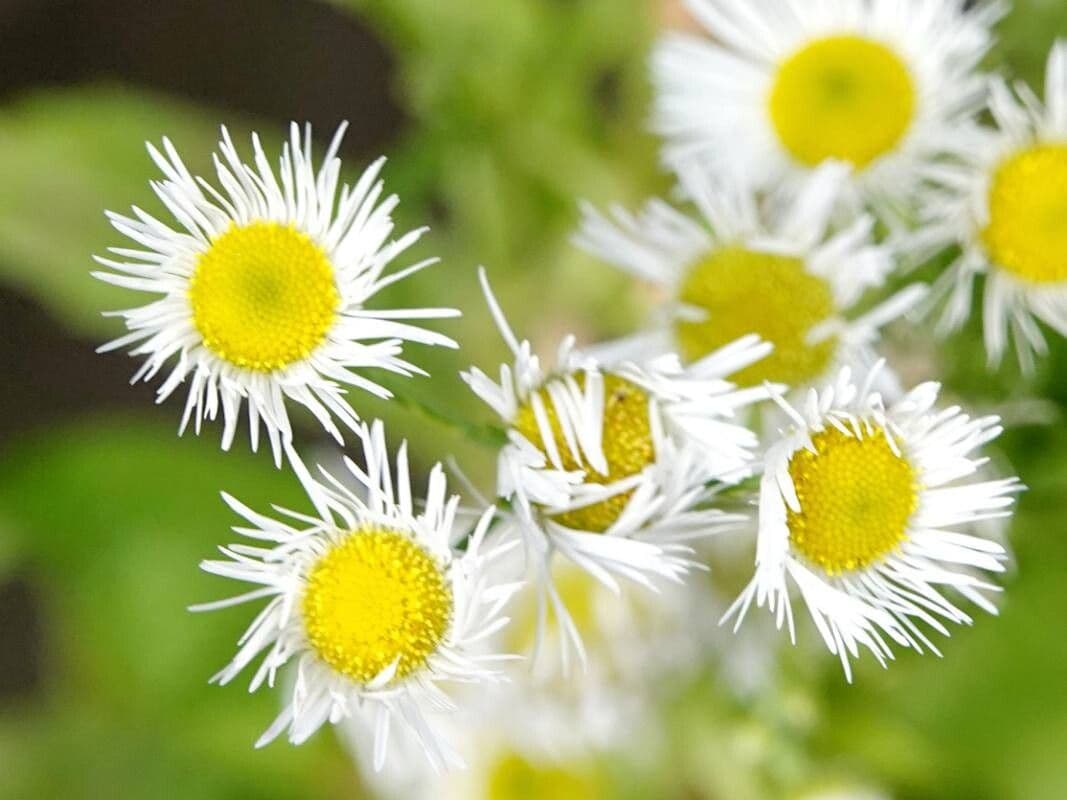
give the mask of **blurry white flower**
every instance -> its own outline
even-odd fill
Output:
[[[285,520],[268,518],[224,494],[229,506],[250,524],[233,530],[256,542],[220,548],[226,559],[202,562],[206,571],[259,587],[239,596],[195,608],[203,611],[260,599],[269,599],[241,640],[236,658],[212,680],[226,684],[262,654],[249,688],[275,684],[275,672],[295,658],[296,677],[284,710],[256,745],[264,745],[286,730],[291,743],[300,744],[325,723],[359,715],[373,731],[375,765],[382,766],[392,726],[405,727],[435,770],[463,764],[454,751],[427,721],[432,715],[455,710],[439,682],[491,682],[498,679],[501,656],[484,652],[482,644],[507,623],[500,611],[518,585],[493,583],[487,567],[503,550],[482,551],[493,510],[483,513],[462,554],[452,549],[459,497],[447,497],[445,477],[439,465],[431,471],[425,503],[416,507],[412,497],[405,445],[398,452],[394,484],[380,422],[371,427],[359,426],[367,470],[345,461],[361,488],[354,492],[323,471],[324,483],[308,481],[307,489],[320,511],[314,517],[277,508]]]
[[[923,225],[916,239],[921,252],[956,243],[963,252],[938,283],[935,296],[948,298],[941,326],[943,331],[955,329],[970,315],[975,276],[985,274],[983,320],[986,347],[991,364],[999,362],[1012,339],[1020,361],[1027,370],[1033,366],[1034,353],[1043,354],[1048,348],[1036,320],[1046,323],[1061,335],[1067,335],[1067,40],[1054,45],[1048,60],[1044,105],[1026,85],[1018,85],[1015,96],[1002,78],[994,81],[990,107],[998,127],[954,163],[941,165],[927,172],[941,187],[927,194]]]
[[[999,591],[982,573],[1002,571],[1006,553],[1000,543],[972,535],[976,521],[1009,515],[1014,494],[1022,488],[1017,479],[976,480],[975,474],[986,461],[972,453],[1001,433],[996,416],[972,419],[955,407],[937,411],[938,383],[922,384],[888,407],[870,389],[871,374],[861,387],[853,383],[847,369],[821,391],[812,390],[800,410],[780,401],[794,424],[768,447],[760,491],[756,576],[727,613],[740,624],[753,601],[775,613],[778,627],[785,623],[794,639],[794,623],[788,583],[796,585],[827,648],[838,657],[851,681],[850,659],[864,646],[884,665],[893,656],[889,642],[908,648],[938,650],[918,625],[923,624],[948,636],[944,622],[971,623],[953,593],[994,614],[997,610],[982,593]]]
[[[557,693],[572,696],[576,713],[586,694],[604,686],[647,694],[661,688],[664,679],[690,674],[707,659],[708,627],[722,631],[714,622],[725,606],[717,606],[705,590],[711,580],[703,573],[690,575],[683,583],[656,581],[654,593],[633,582],[622,583],[614,592],[585,570],[566,559],[557,559],[550,565],[552,583],[582,641],[588,660],[585,670],[576,675],[561,670],[562,658],[559,649],[565,645],[556,615],[541,608],[542,596],[537,585],[528,585],[516,595],[510,607],[511,624],[500,634],[498,650],[526,655],[538,647],[538,661],[517,667],[539,686],[554,687]],[[524,572],[519,562],[509,575],[518,579]],[[513,555],[507,561],[521,561]]]
[[[165,177],[151,186],[178,223],[176,229],[135,207],[133,218],[109,212],[113,227],[137,244],[137,249],[111,248],[112,258],[96,258],[111,271],[93,272],[95,277],[120,287],[161,296],[147,305],[112,313],[123,318],[130,332],[102,347],[102,351],[131,347],[130,355],[147,357],[132,380],[148,380],[169,369],[156,395],[161,403],[188,380],[188,392],[181,428],[223,415],[223,449],[228,449],[236,433],[242,403],[246,401],[252,449],[257,448],[261,422],[278,463],[292,438],[287,403],[306,407],[332,436],[342,439],[334,420],[355,431],[359,417],[344,398],[350,387],[388,398],[391,393],[360,371],[373,367],[404,375],[423,372],[400,357],[404,341],[455,347],[451,339],[403,321],[456,316],[459,312],[439,308],[372,310],[365,305],[379,290],[435,262],[433,258],[386,276],[389,264],[423,234],[417,229],[391,241],[395,195],[382,200],[381,159],[367,169],[354,188],[339,184],[341,163],[337,155],[345,125],[339,128],[318,171],[313,167],[310,131],[293,124],[275,174],[257,138],[253,134],[254,164],[242,162],[225,128],[215,161],[218,188],[191,174],[168,139],[163,141],[163,153],[149,144],[149,152]]]
[[[680,171],[681,186],[703,217],[699,222],[661,201],[653,200],[636,216],[616,206],[607,218],[587,206],[576,242],[581,248],[662,289],[667,298],[649,330],[636,336],[597,347],[590,351],[608,364],[621,359],[639,360],[675,351],[690,363],[744,335],[755,334],[775,347],[771,354],[730,377],[737,384],[750,387],[768,380],[802,388],[835,374],[844,365],[868,369],[875,361],[871,348],[882,326],[910,309],[925,293],[924,285],[912,285],[861,316],[852,311],[866,289],[881,286],[894,265],[891,250],[873,243],[873,218],[861,214],[843,228],[833,227],[832,218],[848,171],[839,164],[826,164],[807,177],[798,196],[773,210],[761,208],[755,194],[734,181],[715,181],[693,165]]]
[[[372,773],[373,739],[368,728],[355,721],[345,724],[342,732],[374,795],[382,800],[526,800],[531,797],[558,800],[595,800],[615,796],[610,774],[603,763],[605,756],[636,748],[656,737],[648,706],[635,693],[614,691],[604,684],[583,684],[582,691],[559,693],[564,684],[548,686],[531,683],[520,667],[511,683],[494,685],[482,691],[463,693],[461,711],[441,723],[469,768],[437,775],[415,758],[419,746],[407,735],[394,736],[385,769]]]
[[[465,382],[505,421],[509,439],[498,458],[498,493],[512,504],[504,524],[524,541],[527,554],[567,637],[583,656],[580,637],[552,582],[550,564],[557,552],[614,590],[620,577],[652,587],[656,579],[678,580],[692,565],[685,542],[735,527],[744,517],[711,507],[718,488],[751,474],[756,435],[733,420],[737,411],[766,396],[765,388],[737,390],[727,377],[768,354],[770,346],[749,335],[683,369],[674,356],[661,357],[644,368],[625,363],[605,372],[592,358],[575,354],[570,336],[562,343],[555,370],[546,372],[528,342],[515,339],[481,272],[483,287],[495,320],[516,361],[500,366],[498,383],[476,368],[463,375]]]
[[[674,166],[694,160],[717,173],[740,174],[760,188],[789,186],[827,159],[851,164],[855,194],[889,212],[913,195],[919,168],[942,153],[968,148],[970,121],[984,101],[984,82],[974,69],[991,44],[990,26],[1004,12],[1003,4],[983,2],[968,10],[966,0],[837,0],[828,3],[805,0],[686,0],[691,14],[707,30],[708,36],[677,33],[666,36],[653,55],[653,76],[657,91],[654,126],[667,140],[665,159]]]

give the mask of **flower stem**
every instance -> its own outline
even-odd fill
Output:
[[[399,379],[392,376],[376,376],[375,381],[392,393],[393,399],[403,407],[454,431],[471,441],[496,451],[508,442],[506,431],[497,425],[473,422],[465,418],[416,392],[411,391],[411,379]]]

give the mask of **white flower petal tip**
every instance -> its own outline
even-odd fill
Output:
[[[1022,485],[1016,478],[981,480],[975,476],[986,461],[975,452],[1001,432],[996,417],[970,418],[958,408],[936,410],[937,384],[922,384],[888,406],[870,387],[875,377],[867,374],[858,385],[844,369],[835,382],[811,393],[808,403],[788,410],[795,427],[768,446],[760,487],[758,537],[754,578],[721,619],[738,628],[751,606],[766,607],[796,642],[791,592],[798,592],[828,650],[840,658],[846,677],[851,681],[851,662],[863,647],[883,666],[893,657],[892,646],[941,654],[923,628],[948,636],[948,623],[971,624],[973,619],[958,605],[967,599],[991,614],[997,611],[986,595],[1001,591],[985,576],[1003,572],[1007,554],[1001,543],[981,536],[974,524],[1008,517]]]
[[[123,317],[128,333],[101,347],[100,352],[123,349],[144,360],[132,382],[163,377],[156,396],[160,403],[185,384],[187,396],[180,429],[192,424],[198,433],[204,420],[223,419],[222,446],[228,450],[236,434],[242,406],[246,404],[251,448],[256,449],[263,429],[278,463],[291,435],[289,405],[305,407],[334,438],[341,440],[341,429],[356,430],[360,418],[347,399],[352,389],[388,398],[390,391],[363,372],[376,368],[401,376],[425,374],[402,357],[405,343],[456,347],[450,338],[421,326],[421,321],[454,317],[456,310],[439,308],[372,310],[366,304],[382,289],[436,262],[434,258],[388,273],[389,266],[421,237],[423,229],[394,237],[395,197],[383,197],[382,158],[369,166],[354,186],[341,185],[338,150],[345,125],[340,126],[320,166],[312,161],[310,131],[293,124],[275,169],[254,135],[252,162],[243,161],[225,128],[214,160],[216,185],[191,174],[168,139],[148,152],[164,176],[151,186],[174,219],[173,226],[134,208],[131,217],[107,212],[113,227],[136,244],[134,248],[112,248],[109,257],[95,257],[106,269],[92,272],[101,281],[156,297],[145,305],[108,314]]]
[[[192,607],[201,612],[258,600],[267,601],[239,642],[237,655],[211,682],[227,684],[258,659],[248,690],[275,685],[278,671],[289,668],[284,710],[256,743],[259,748],[285,733],[291,743],[300,744],[322,726],[354,717],[374,719],[379,753],[386,753],[390,727],[399,727],[418,742],[432,769],[454,768],[457,758],[429,720],[455,707],[440,685],[447,683],[492,683],[500,680],[501,655],[490,648],[491,638],[508,623],[502,612],[519,585],[497,581],[495,563],[508,548],[485,546],[495,509],[485,510],[468,533],[464,552],[452,548],[461,524],[457,519],[459,496],[448,496],[443,469],[432,469],[424,503],[413,502],[405,447],[398,452],[393,473],[381,423],[358,426],[365,466],[347,460],[350,484],[322,470],[319,482],[306,473],[301,477],[318,510],[310,515],[275,507],[275,518],[257,513],[226,494],[223,498],[244,523],[233,530],[255,544],[235,544],[220,548],[225,559],[203,562],[204,571],[253,585],[254,589],[226,600]]]

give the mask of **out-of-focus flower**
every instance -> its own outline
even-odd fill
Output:
[[[1000,544],[967,532],[976,521],[1007,515],[1021,485],[1017,479],[975,480],[975,474],[985,461],[972,453],[1001,433],[996,416],[971,419],[957,407],[935,410],[939,387],[936,383],[921,384],[887,408],[870,387],[873,373],[858,387],[845,368],[836,381],[819,391],[813,389],[800,410],[780,401],[794,426],[768,447],[760,490],[756,575],[728,612],[740,624],[752,603],[767,607],[795,638],[789,583],[796,585],[827,648],[838,657],[851,681],[850,659],[864,646],[884,665],[893,655],[889,644],[938,651],[918,625],[922,624],[948,636],[947,623],[971,623],[971,617],[958,606],[953,593],[994,614],[996,609],[984,593],[999,590],[981,573],[1002,571],[1006,553]]]
[[[682,186],[704,218],[699,222],[659,200],[652,200],[636,217],[616,206],[608,218],[587,206],[576,243],[589,252],[661,288],[667,298],[647,332],[593,349],[606,364],[621,359],[639,360],[674,351],[692,363],[743,335],[755,333],[775,347],[768,356],[733,375],[730,380],[747,387],[769,380],[802,388],[834,375],[844,365],[867,369],[876,361],[870,349],[881,326],[904,313],[924,295],[925,287],[917,284],[906,288],[864,315],[849,312],[867,288],[881,286],[894,264],[891,250],[873,243],[873,218],[862,214],[841,228],[831,222],[848,171],[840,164],[826,164],[807,177],[798,196],[772,210],[761,208],[753,192],[732,180],[716,181],[692,164],[680,172]]]
[[[968,148],[971,138],[967,130],[985,98],[984,82],[974,69],[991,44],[990,26],[1004,11],[1002,3],[981,3],[969,10],[964,0],[837,0],[831,3],[785,0],[740,3],[733,0],[686,0],[692,15],[705,27],[711,38],[679,33],[666,36],[653,55],[653,75],[657,90],[654,126],[667,140],[665,159],[675,166],[694,159],[714,172],[742,175],[760,188],[790,186],[827,159],[851,164],[856,198],[868,199],[893,220],[903,202],[914,196],[919,168],[944,153]]]
[[[214,161],[219,187],[191,174],[168,139],[161,152],[149,144],[149,152],[165,177],[151,186],[178,223],[176,229],[135,207],[132,217],[108,213],[114,227],[137,244],[137,249],[111,248],[112,257],[96,259],[110,270],[93,272],[96,278],[121,287],[161,296],[144,306],[113,312],[124,319],[129,333],[101,347],[102,351],[130,347],[130,355],[147,357],[132,380],[150,380],[163,370],[171,370],[156,393],[160,403],[188,380],[188,394],[180,429],[223,414],[223,449],[230,447],[246,400],[252,449],[256,449],[262,423],[278,463],[292,436],[287,404],[295,403],[308,409],[329,433],[341,442],[340,424],[354,431],[360,418],[344,398],[348,387],[389,398],[390,392],[360,371],[373,367],[404,375],[422,372],[401,357],[404,341],[455,347],[453,340],[405,321],[458,315],[457,311],[436,308],[372,310],[365,305],[378,291],[435,262],[434,258],[386,275],[388,265],[424,233],[418,229],[391,241],[395,195],[382,200],[381,159],[368,168],[354,187],[340,184],[339,148],[344,127],[339,128],[318,171],[313,166],[310,131],[292,124],[290,140],[283,148],[277,173],[271,167],[257,137],[253,134],[254,163],[243,163],[225,129]]]
[[[269,598],[241,640],[236,658],[212,680],[225,685],[262,654],[250,690],[275,683],[275,672],[296,658],[296,675],[284,710],[256,744],[264,745],[285,731],[294,745],[303,742],[323,724],[358,715],[373,731],[375,765],[382,766],[392,726],[405,727],[435,770],[463,764],[454,751],[427,721],[433,715],[455,710],[439,682],[492,682],[500,677],[498,666],[504,656],[485,652],[482,644],[508,622],[500,613],[518,584],[493,583],[489,566],[504,548],[483,548],[493,509],[482,514],[462,554],[450,547],[455,535],[458,496],[448,497],[445,478],[439,465],[431,471],[425,503],[417,507],[412,498],[405,445],[397,453],[395,481],[391,473],[382,426],[376,422],[373,428],[359,427],[367,469],[345,461],[361,488],[354,492],[324,471],[322,484],[304,477],[319,512],[313,516],[277,509],[286,519],[266,518],[225,494],[226,501],[250,526],[234,528],[257,545],[234,544],[220,549],[227,559],[202,562],[205,571],[259,587],[234,598],[194,607],[200,611]]]
[[[355,722],[343,725],[344,737],[375,795],[383,800],[524,800],[528,798],[606,800],[616,794],[603,758],[610,753],[615,755],[655,738],[655,727],[648,715],[652,710],[633,691],[619,691],[605,683],[581,681],[581,692],[564,683],[538,684],[520,664],[511,683],[495,685],[477,693],[462,692],[461,711],[441,723],[469,768],[437,775],[414,759],[418,746],[407,733],[394,737],[385,768],[377,772],[369,771],[373,756],[373,739],[368,728]]]
[[[991,364],[999,362],[1012,339],[1022,366],[1031,369],[1035,353],[1043,354],[1048,347],[1036,320],[1046,323],[1061,335],[1067,335],[1067,40],[1055,44],[1048,60],[1044,105],[1026,85],[1019,85],[1015,95],[1001,77],[994,80],[990,106],[998,128],[954,163],[938,165],[927,172],[940,187],[928,193],[924,210],[925,224],[915,238],[921,255],[945,245],[959,244],[963,252],[936,286],[935,298],[948,297],[940,328],[945,332],[959,327],[970,314],[976,275],[985,274],[983,320],[985,344]]]
[[[510,608],[511,623],[500,636],[499,650],[527,655],[539,647],[535,663],[519,665],[539,685],[554,686],[557,693],[572,696],[576,716],[584,703],[583,697],[590,686],[623,687],[647,695],[658,689],[666,676],[676,677],[690,673],[706,660],[708,640],[705,620],[714,628],[714,606],[704,573],[691,575],[682,583],[659,581],[653,593],[631,582],[621,584],[617,592],[610,590],[584,569],[567,560],[558,558],[551,566],[553,584],[581,638],[588,657],[586,669],[577,675],[561,672],[559,620],[541,608],[542,595],[536,586],[527,585],[517,594]],[[522,565],[516,564],[511,575],[522,576]]]
[[[766,396],[765,388],[738,390],[727,377],[767,355],[771,347],[754,336],[739,339],[684,369],[673,355],[661,358],[642,368],[628,363],[603,371],[593,358],[576,354],[570,336],[562,343],[554,371],[543,369],[529,342],[516,339],[489,288],[484,271],[481,276],[488,303],[516,362],[500,366],[498,383],[476,368],[464,374],[465,382],[506,422],[509,439],[498,458],[498,493],[512,504],[506,523],[526,544],[526,553],[560,621],[563,632],[582,654],[580,636],[553,584],[550,565],[557,551],[614,590],[620,577],[651,586],[655,579],[678,580],[693,565],[684,542],[734,528],[745,516],[726,513],[712,506],[718,488],[751,474],[756,434],[732,420],[737,411]]]

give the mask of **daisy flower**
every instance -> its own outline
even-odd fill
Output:
[[[559,621],[553,614],[541,619],[541,593],[537,585],[526,585],[511,602],[509,627],[500,634],[498,650],[522,654],[537,652],[538,659],[533,665],[522,663],[518,667],[538,685],[574,695],[575,704],[587,692],[609,687],[642,693],[659,688],[665,676],[678,677],[691,671],[706,658],[703,624],[711,599],[704,586],[711,581],[704,573],[693,575],[682,583],[660,580],[654,593],[633,582],[621,583],[617,592],[608,589],[590,573],[565,558],[551,563],[551,581],[581,638],[588,660],[585,671],[576,676],[560,668],[563,661],[559,648],[566,645],[566,637],[560,636]],[[524,566],[519,562],[508,575],[522,576]]]
[[[957,407],[936,410],[939,384],[922,383],[888,408],[870,386],[878,367],[857,387],[847,369],[821,391],[812,389],[800,410],[778,398],[794,425],[768,447],[760,486],[757,554],[755,576],[723,619],[736,615],[739,626],[753,601],[774,613],[779,627],[785,622],[795,642],[794,623],[788,583],[795,585],[828,649],[840,658],[847,678],[851,680],[850,660],[862,645],[884,666],[893,656],[890,644],[938,653],[918,622],[948,636],[946,622],[968,624],[972,621],[946,589],[993,614],[997,610],[983,593],[999,591],[984,574],[1004,571],[1005,551],[999,543],[974,535],[971,526],[982,520],[1009,515],[1014,495],[1022,488],[1017,479],[977,480],[975,476],[986,460],[973,453],[1001,433],[997,417],[970,418]]]
[[[498,383],[476,368],[462,375],[472,390],[496,412],[508,426],[508,440],[498,458],[498,492],[512,507],[506,524],[521,537],[563,630],[584,659],[580,638],[551,580],[550,561],[557,551],[616,591],[618,576],[651,586],[654,579],[678,580],[692,566],[684,542],[735,526],[743,517],[709,507],[718,486],[748,476],[757,439],[751,431],[731,420],[738,410],[767,395],[763,387],[739,391],[726,377],[765,356],[771,348],[753,335],[737,340],[684,370],[674,356],[662,357],[645,368],[626,363],[605,372],[594,359],[575,353],[573,336],[563,340],[553,372],[543,369],[529,342],[516,339],[491,291],[483,269],[481,279],[490,310],[516,361],[500,366]]]
[[[515,680],[464,699],[462,711],[442,723],[450,728],[450,736],[469,765],[467,770],[435,774],[415,758],[418,746],[409,736],[395,735],[386,768],[376,772],[366,769],[372,764],[373,740],[366,726],[345,724],[345,740],[375,796],[402,800],[522,800],[526,798],[598,798],[610,795],[610,773],[604,770],[603,758],[610,753],[617,757],[636,745],[633,732],[641,730],[640,744],[647,745],[656,725],[650,708],[639,693],[586,685],[579,691],[566,692],[564,683],[547,686],[534,682],[521,667],[515,671]]]
[[[842,228],[831,224],[848,170],[841,164],[825,164],[806,178],[799,195],[773,209],[762,208],[753,193],[734,181],[717,182],[692,165],[679,172],[683,189],[701,215],[699,221],[659,200],[650,201],[636,216],[616,206],[607,217],[586,204],[576,244],[591,254],[656,286],[663,300],[648,331],[622,341],[601,346],[593,351],[608,364],[618,359],[640,359],[673,351],[692,363],[741,336],[754,333],[774,346],[774,352],[730,378],[741,386],[756,386],[768,380],[802,388],[836,372],[843,365],[869,367],[875,360],[870,351],[880,327],[909,310],[926,291],[922,285],[912,285],[862,316],[851,311],[866,289],[882,285],[894,262],[890,250],[872,241],[873,218],[860,214]]]
[[[342,435],[334,420],[355,431],[359,417],[344,398],[348,387],[389,398],[390,392],[360,371],[373,367],[406,376],[423,371],[401,358],[404,341],[455,347],[451,339],[405,321],[456,316],[456,311],[438,308],[374,310],[365,307],[378,291],[435,262],[431,259],[386,275],[390,263],[421,237],[422,229],[391,239],[396,196],[382,199],[381,159],[367,169],[353,188],[340,183],[341,162],[337,156],[345,126],[339,128],[318,171],[313,164],[310,131],[293,124],[275,173],[256,135],[252,135],[254,163],[243,163],[225,127],[214,162],[219,187],[191,174],[169,140],[163,139],[163,153],[150,144],[147,149],[165,177],[151,186],[177,223],[175,228],[135,207],[132,217],[108,212],[114,228],[137,244],[135,249],[111,248],[112,257],[95,259],[109,270],[92,273],[102,281],[159,297],[145,305],[117,312],[130,332],[100,348],[101,352],[130,347],[130,355],[146,357],[133,382],[167,373],[156,394],[160,403],[189,381],[181,428],[223,415],[222,447],[228,450],[236,433],[242,405],[246,401],[252,450],[256,450],[262,423],[278,464],[292,437],[287,405],[294,403],[307,409],[338,442]]]
[[[912,196],[918,168],[945,151],[967,148],[966,128],[984,100],[984,82],[974,69],[991,44],[990,27],[1004,11],[1002,3],[981,2],[968,10],[966,0],[837,0],[828,3],[803,0],[686,0],[687,7],[709,36],[676,33],[666,36],[653,54],[652,67],[657,93],[653,127],[667,139],[665,158],[672,166],[694,159],[716,172],[738,172],[762,188],[788,186],[828,158],[851,164],[856,198],[865,198],[889,210]]]
[[[268,518],[224,494],[227,504],[249,524],[233,530],[255,542],[220,548],[226,559],[202,562],[204,571],[258,587],[233,598],[193,608],[202,611],[268,598],[241,640],[236,657],[211,680],[225,685],[260,656],[249,690],[275,684],[277,670],[295,660],[295,673],[283,712],[256,743],[260,747],[286,731],[291,743],[300,744],[327,722],[334,723],[354,715],[367,721],[373,731],[376,767],[382,766],[392,725],[400,725],[414,738],[434,769],[463,765],[452,748],[429,726],[428,716],[455,711],[453,703],[438,685],[442,682],[491,682],[500,678],[496,665],[506,657],[486,652],[480,645],[508,622],[500,611],[518,585],[492,582],[488,567],[507,547],[482,552],[494,509],[481,515],[462,554],[453,549],[459,496],[447,497],[446,480],[439,464],[431,472],[424,504],[413,503],[405,444],[397,454],[395,483],[392,477],[381,423],[360,427],[366,470],[345,459],[360,488],[351,490],[323,470],[324,482],[305,487],[322,510],[314,517],[277,508],[284,519]]]
[[[1067,335],[1067,101],[1067,40],[1055,44],[1048,60],[1044,105],[1026,85],[1018,85],[1016,94],[999,78],[994,81],[989,105],[998,127],[963,159],[928,172],[941,188],[929,194],[924,215],[928,226],[919,233],[918,242],[934,245],[958,244],[963,252],[938,284],[936,296],[948,297],[941,328],[944,332],[959,327],[969,314],[976,275],[985,274],[983,319],[985,344],[992,365],[1000,361],[1010,339],[1024,368],[1032,368],[1035,353],[1043,354],[1048,347],[1036,320],[1044,322],[1061,335]]]

